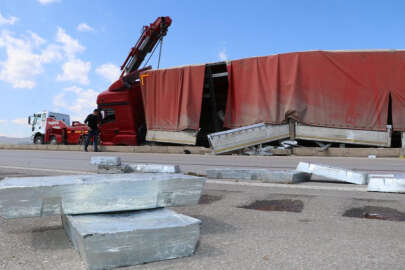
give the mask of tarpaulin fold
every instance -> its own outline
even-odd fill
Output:
[[[328,127],[371,130],[385,130],[387,123],[389,94],[392,98],[392,113],[394,130],[405,130],[405,51],[364,51],[352,52],[312,51],[306,52],[291,53],[243,59],[233,61],[228,65],[229,83],[227,110],[225,117],[225,127],[234,128],[262,122],[273,124],[285,123],[290,117],[304,124]]]
[[[195,65],[176,68],[147,71],[140,74],[141,83],[141,87],[144,105],[147,128],[151,130],[179,131],[189,129],[198,130],[201,110],[203,88],[205,69],[205,65]]]

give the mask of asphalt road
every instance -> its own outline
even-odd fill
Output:
[[[353,209],[372,206],[382,208],[375,210],[380,216],[401,219],[400,214],[391,215],[391,211],[405,212],[405,194],[366,193],[364,187],[353,185],[322,182],[323,181],[294,185],[273,185],[254,182],[208,181],[201,203],[197,206],[177,208],[175,210],[202,220],[200,242],[195,255],[191,257],[152,263],[124,269],[404,269],[405,261],[405,245],[404,222],[342,216],[345,212]],[[86,269],[80,257],[72,248],[63,230],[59,217],[9,220],[0,219],[0,269]],[[300,160],[311,161],[371,172],[398,172],[405,171],[405,161],[400,159],[324,158],[212,156],[183,155],[135,154],[113,153],[122,157],[123,162],[143,162],[180,164],[182,170],[203,173],[206,168],[225,167],[237,167],[281,169],[294,168]],[[96,170],[89,164],[90,156],[95,153],[68,152],[16,151],[0,151],[0,177],[5,176],[51,175],[77,173],[91,173]],[[255,210],[255,205],[269,210],[282,207],[299,212]]]

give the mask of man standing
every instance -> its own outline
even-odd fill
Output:
[[[91,139],[93,138],[94,152],[98,152],[97,146],[97,142],[99,131],[98,126],[100,122],[100,119],[99,112],[96,108],[91,115],[90,113],[86,118],[84,122],[84,123],[88,125],[88,135],[86,140],[85,143],[84,151],[88,151],[87,149]]]

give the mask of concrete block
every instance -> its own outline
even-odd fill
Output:
[[[370,174],[369,177],[368,187],[368,191],[381,192],[404,193],[405,193],[405,174],[401,173],[403,174]]]
[[[206,171],[208,178],[213,179],[228,179],[251,180],[259,180],[263,182],[274,183],[296,183],[300,182],[309,181],[311,176],[311,173],[300,172],[293,170],[276,170],[278,171],[263,169],[236,169],[228,168],[226,169],[210,169]]]
[[[200,233],[200,220],[194,218],[179,214],[171,210],[162,208],[158,209],[110,214],[80,215],[64,215],[62,218],[65,230],[72,243],[81,256],[87,263],[88,269],[93,270],[110,269],[116,267],[128,266],[163,260],[178,258],[192,255],[196,248]]]
[[[344,182],[362,185],[367,184],[367,179],[368,175],[365,173],[355,171],[342,168],[334,167],[326,165],[316,164],[304,162],[299,162],[296,170],[302,172],[311,173],[311,174],[323,177],[336,181]]]
[[[94,165],[114,166],[118,166],[121,165],[121,161],[120,157],[114,156],[92,156],[91,159],[91,164]]]
[[[56,215],[61,214],[61,207],[66,214],[81,214],[148,209],[168,206],[197,205],[205,182],[205,178],[179,174],[114,174],[76,175],[43,177],[9,178],[0,181],[0,216],[7,218],[13,218]]]
[[[137,164],[128,164],[129,170],[129,171],[133,172],[152,173],[179,173],[180,171],[179,165],[161,164],[143,164],[139,163]]]

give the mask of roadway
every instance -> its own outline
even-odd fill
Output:
[[[348,210],[370,206],[382,208],[380,215],[396,216],[389,215],[390,211],[405,212],[405,196],[400,194],[368,193],[362,186],[325,182],[323,178],[318,181],[295,185],[274,185],[255,182],[248,183],[225,180],[207,182],[202,203],[197,206],[176,208],[177,211],[202,220],[200,242],[195,255],[191,257],[130,267],[125,269],[403,269],[405,246],[404,222],[347,217],[342,215]],[[229,167],[263,168],[278,169],[292,169],[302,160],[322,163],[371,172],[405,172],[405,161],[400,159],[338,158],[300,157],[256,157],[234,156],[186,155],[118,153],[98,153],[43,151],[5,151],[0,151],[0,177],[9,176],[49,175],[81,173],[94,173],[96,169],[89,164],[89,160],[92,155],[119,155],[124,162],[138,162],[180,164],[182,171],[203,174],[206,168]],[[47,217],[16,220],[5,220],[0,218],[0,269],[86,269],[78,254],[73,250],[63,231],[59,217]],[[289,202],[293,201],[302,207],[302,212],[266,211],[242,208],[261,201],[274,201]]]

